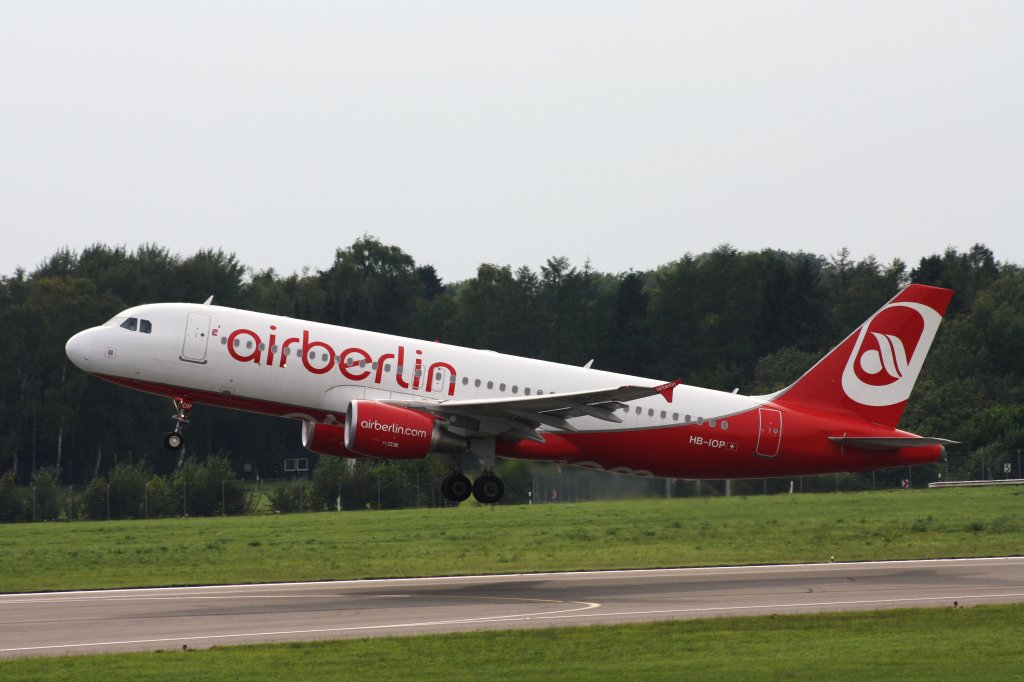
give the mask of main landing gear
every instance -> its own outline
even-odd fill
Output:
[[[442,495],[451,502],[463,502],[472,494],[475,499],[482,504],[495,504],[503,497],[505,489],[503,482],[494,473],[492,469],[486,469],[473,483],[463,474],[459,457],[453,458],[452,473],[443,480],[441,487]]]
[[[165,435],[163,439],[163,443],[166,448],[172,452],[176,452],[180,450],[184,443],[183,433],[184,427],[189,421],[189,416],[193,408],[193,404],[190,398],[186,397],[172,399],[176,409],[176,414],[172,416],[176,423],[173,430]]]

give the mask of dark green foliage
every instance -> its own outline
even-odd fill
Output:
[[[245,512],[245,495],[240,482],[236,480],[229,458],[221,452],[210,456],[205,462],[198,463],[192,460],[186,460],[180,468],[176,470],[171,478],[171,488],[175,499],[180,506],[177,510],[178,514],[188,516],[235,515]]]
[[[144,518],[149,515],[147,505],[147,486],[149,474],[142,465],[118,464],[111,469],[107,478],[95,478],[90,482],[81,498],[81,516],[91,519],[103,519]]]
[[[130,305],[162,301],[201,301],[213,293],[216,303],[575,364],[594,359],[596,368],[750,393],[770,392],[789,384],[908,281],[949,286],[957,291],[902,423],[909,430],[963,441],[964,448],[952,451],[946,475],[978,477],[983,469],[997,475],[1024,445],[1024,271],[1017,265],[999,262],[985,246],[924,256],[912,270],[898,260],[885,266],[871,257],[854,262],[844,248],[831,257],[771,250],[744,253],[726,244],[704,254],[686,254],[651,272],[603,273],[564,257],[551,257],[536,267],[482,263],[473,279],[446,285],[432,266],[418,263],[401,249],[365,235],[337,251],[327,270],[280,275],[272,270],[249,273],[233,254],[208,249],[183,258],[153,244],[132,251],[98,244],[77,253],[62,248],[30,274],[21,270],[0,279],[0,471],[11,471],[11,482],[28,488],[35,472],[51,467],[37,487],[35,515],[67,514],[64,494],[50,495],[58,484],[82,486],[98,475],[114,487],[128,471],[113,472],[120,462],[133,462],[158,475],[148,495],[149,515],[184,514],[179,494],[196,485],[187,514],[222,513],[221,497],[229,508],[245,507],[242,493],[229,492],[233,476],[206,483],[188,460],[183,468],[160,447],[159,437],[170,425],[168,404],[162,399],[125,390],[90,377],[66,361],[63,344],[76,331],[99,324]],[[247,478],[280,479],[285,457],[303,456],[295,423],[200,406],[188,431],[191,456],[232,451],[214,478],[247,469]],[[444,474],[421,462],[400,462],[381,469],[365,462],[311,486],[309,508],[337,508],[339,481],[343,509],[407,504],[376,497],[376,483],[391,484],[395,471],[422,476],[419,486],[397,493],[393,500],[433,494]],[[21,503],[18,493],[3,497],[0,518],[33,518],[33,498]],[[87,514],[107,516],[98,487],[82,503]],[[130,517],[148,513],[144,502],[116,512]],[[922,478],[936,479],[939,466],[920,467]]]
[[[0,479],[0,522],[7,522],[31,520],[31,504],[30,491],[23,487],[16,487],[14,470],[10,469]]]
[[[63,503],[67,500],[62,500],[58,472],[55,467],[43,467],[35,472],[32,479],[32,491],[34,498],[34,519],[43,521],[59,519],[64,507]]]

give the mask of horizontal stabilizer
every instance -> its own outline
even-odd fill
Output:
[[[841,445],[872,450],[891,450],[904,448],[921,447],[939,445],[943,446],[959,444],[955,441],[940,438],[911,436],[907,437],[859,437],[833,436],[828,439]]]

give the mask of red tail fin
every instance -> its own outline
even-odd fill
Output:
[[[869,421],[892,427],[897,426],[936,332],[952,295],[951,290],[916,284],[911,284],[900,292],[791,386],[778,394],[772,402],[809,409],[852,412]]]

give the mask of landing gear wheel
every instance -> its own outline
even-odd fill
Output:
[[[176,422],[174,430],[164,436],[163,443],[166,448],[173,452],[178,452],[182,447],[184,442],[183,437],[183,432],[185,425],[189,423],[189,418],[193,405],[191,398],[185,396],[180,398],[174,398],[173,403],[177,412],[171,418]]]
[[[496,504],[503,496],[505,489],[504,485],[500,478],[492,474],[484,474],[477,478],[473,486],[473,494],[476,500],[483,504]]]
[[[170,432],[164,436],[163,442],[165,447],[172,452],[176,452],[180,450],[183,444],[183,438],[181,434],[177,432]]]
[[[441,486],[442,495],[448,500],[454,502],[461,502],[467,500],[474,488],[468,478],[461,474],[454,474],[445,478]]]

